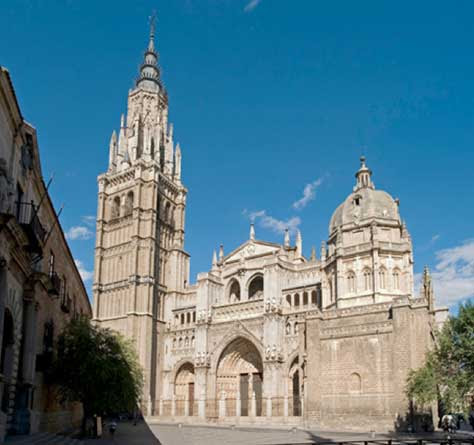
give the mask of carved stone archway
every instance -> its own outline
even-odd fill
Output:
[[[177,415],[181,415],[190,416],[194,415],[195,410],[194,410],[195,390],[194,386],[195,382],[194,368],[193,364],[189,362],[186,362],[180,366],[176,374],[174,384],[174,393],[176,404]]]
[[[216,394],[219,400],[225,400],[230,409],[226,411],[226,415],[249,416],[260,416],[262,413],[262,397],[263,367],[262,358],[256,346],[246,338],[242,337],[237,337],[224,348],[219,358],[216,375]]]

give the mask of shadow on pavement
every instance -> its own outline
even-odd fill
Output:
[[[161,445],[161,443],[153,433],[145,421],[141,421],[135,427],[131,421],[123,421],[118,423],[116,432],[112,438],[107,428],[104,430],[103,435],[100,439],[91,439],[83,440],[84,444],[109,445]]]

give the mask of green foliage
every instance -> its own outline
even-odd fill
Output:
[[[85,416],[97,414],[125,411],[131,411],[140,399],[143,378],[142,373],[133,345],[115,332],[95,326],[86,318],[78,318],[70,322],[58,339],[58,351],[54,366],[55,379],[58,385],[61,398],[65,400],[82,402]]]
[[[407,393],[409,397],[414,399],[418,405],[423,406],[440,398],[446,411],[458,412],[467,410],[467,396],[473,393],[474,387],[474,306],[470,301],[460,307],[458,316],[448,318],[441,331],[437,333],[434,350],[427,354],[425,365],[421,368],[409,374],[407,382]]]

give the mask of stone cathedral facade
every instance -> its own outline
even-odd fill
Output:
[[[168,120],[168,97],[161,80],[152,31],[135,87],[129,92],[127,114],[122,117],[119,132],[111,135],[108,171],[98,177],[98,203],[94,285],[94,318],[100,325],[116,330],[133,339],[146,375],[142,406],[147,415],[169,420],[233,423],[285,423],[329,427],[343,424],[347,427],[392,429],[414,419],[404,392],[407,372],[423,364],[424,354],[431,344],[433,331],[446,315],[446,309],[436,309],[429,271],[424,272],[421,294],[414,296],[412,240],[399,212],[399,201],[375,187],[371,173],[363,157],[352,189],[330,218],[327,241],[322,241],[319,255],[313,250],[310,259],[303,256],[301,235],[297,233],[294,245],[287,231],[282,245],[258,240],[251,224],[248,240],[227,255],[222,248],[213,258],[211,270],[198,274],[196,284],[189,283],[189,256],[184,249],[184,226],[187,191],[181,180],[181,148],[173,139],[173,127]]]

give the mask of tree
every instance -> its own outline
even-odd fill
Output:
[[[473,395],[474,387],[474,305],[469,301],[465,304],[460,306],[458,316],[449,318],[445,323],[441,331],[436,334],[434,350],[428,352],[424,366],[418,369],[410,372],[407,382],[407,394],[421,407],[440,399],[445,410],[455,412],[466,411],[469,395]]]
[[[133,410],[138,403],[141,393],[143,379],[142,372],[133,344],[125,339],[118,333],[91,324],[90,320],[85,317],[81,317],[70,321],[58,339],[58,345],[57,354],[53,369],[55,381],[58,385],[60,397],[63,401],[80,401],[83,406],[83,413],[82,432],[85,432],[86,419],[93,415],[101,415]]]

